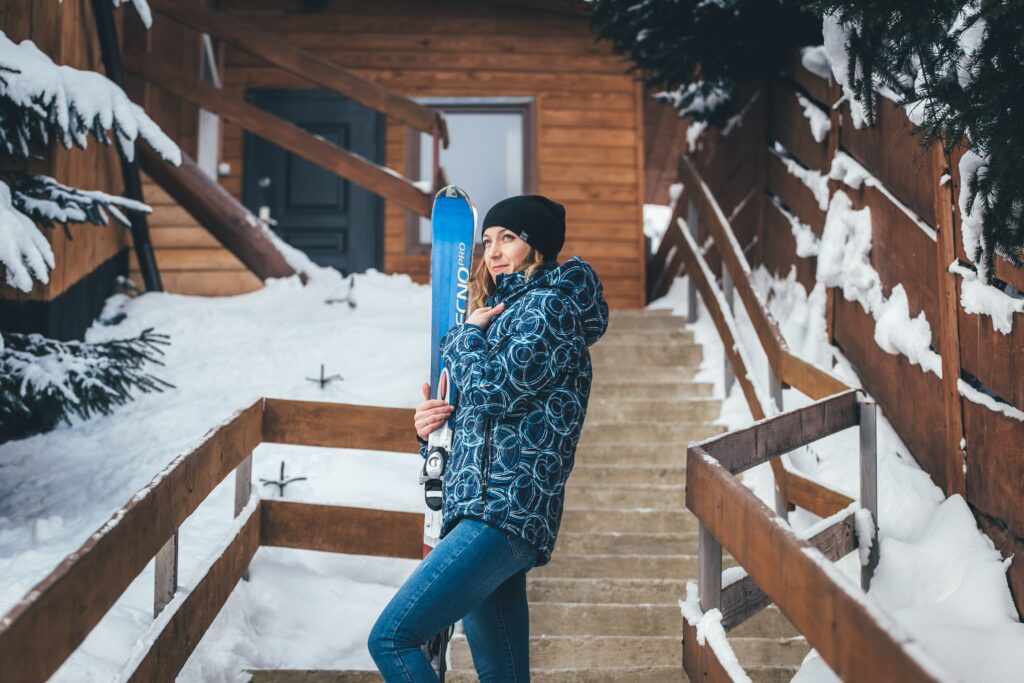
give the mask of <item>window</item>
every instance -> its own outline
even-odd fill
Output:
[[[478,229],[488,209],[498,201],[508,196],[535,192],[534,98],[418,98],[419,102],[443,112],[447,122],[450,141],[449,148],[440,150],[440,164],[449,183],[458,185],[468,192],[477,209]],[[409,176],[416,180],[431,180],[433,166],[433,136],[412,130],[407,142]],[[409,253],[429,253],[431,237],[430,220],[408,212],[407,243]]]

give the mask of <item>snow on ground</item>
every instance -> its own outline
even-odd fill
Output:
[[[88,342],[132,336],[149,326],[171,335],[164,366],[154,372],[177,386],[163,393],[145,394],[109,415],[61,426],[52,432],[0,445],[0,615],[7,611],[177,455],[190,449],[209,429],[261,396],[413,408],[423,399],[419,387],[429,376],[429,289],[402,275],[385,275],[373,270],[353,276],[356,308],[324,301],[348,295],[349,284],[332,271],[321,270],[304,289],[296,277],[273,280],[263,289],[242,296],[210,298],[151,292],[130,300],[120,294],[108,300],[104,320],[123,310],[127,317],[117,326],[94,324],[87,334]],[[244,681],[243,667],[374,668],[364,643],[374,619],[417,562],[269,548],[259,550],[252,564],[249,582],[240,584],[179,678],[189,681]],[[420,464],[411,422],[409,454],[262,445],[255,451],[253,481],[276,479],[283,459],[287,475],[309,477],[286,487],[287,499],[408,511],[422,510],[422,489],[417,483]],[[54,678],[58,681],[110,681],[152,622],[153,562]],[[180,553],[181,592],[192,586],[231,536],[234,479],[230,476],[182,526]],[[305,378],[319,378],[321,362],[327,375],[343,375],[323,388]],[[258,487],[262,497],[276,496],[276,489]]]
[[[1018,681],[1024,666],[1024,626],[1017,618],[1005,576],[1010,560],[1002,558],[990,540],[980,532],[962,496],[947,498],[922,470],[879,409],[878,436],[880,560],[869,594],[939,662],[958,680],[990,683]],[[826,339],[824,323],[824,290],[819,286],[808,295],[792,271],[787,279],[776,279],[760,268],[754,272],[755,282],[793,352],[831,371],[852,386],[862,387],[849,362]],[[856,498],[859,491],[858,432],[850,429],[783,456],[788,468]],[[724,397],[723,347],[701,302],[697,322],[690,326],[705,352],[697,379],[715,383],[715,395],[725,398],[719,422],[734,430],[753,421],[738,384]],[[752,324],[736,297],[736,318],[744,348],[753,360],[752,378],[763,389],[767,387],[768,361],[759,348]],[[773,479],[767,463],[744,474],[743,480],[770,508],[774,508]],[[838,680],[813,650],[794,679],[800,683],[831,683]],[[686,278],[678,278],[666,296],[650,304],[649,308],[667,308],[682,316],[686,310]],[[836,565],[859,586],[859,555],[853,552]],[[799,509],[790,515],[790,524],[799,532],[811,527],[820,518]],[[787,411],[811,402],[795,389],[786,389],[783,400]]]

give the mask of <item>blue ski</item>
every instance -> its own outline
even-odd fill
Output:
[[[467,193],[456,186],[450,184],[436,194],[432,210],[432,242],[431,265],[432,309],[430,396],[442,400],[457,406],[457,397],[448,372],[440,356],[440,341],[449,329],[464,322],[469,301],[468,290],[476,225],[476,210]],[[442,478],[452,444],[455,415],[454,411],[452,417],[429,435],[427,455],[420,478],[423,485],[426,507],[424,524],[423,553],[424,558],[438,543],[442,522]],[[432,638],[424,648],[439,679],[444,682],[445,654],[452,631],[451,626]]]

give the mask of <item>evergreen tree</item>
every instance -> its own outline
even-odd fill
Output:
[[[966,251],[987,281],[991,281],[992,253],[997,252],[1019,267],[1024,267],[1024,121],[1019,112],[1024,93],[1024,0],[976,0],[969,2],[946,0],[895,4],[873,0],[816,0],[810,5],[843,30],[848,58],[843,81],[859,105],[863,107],[869,124],[874,122],[874,108],[879,89],[888,88],[909,111],[924,146],[940,141],[948,154],[966,138],[980,161],[963,167],[967,201],[962,202]]]
[[[146,329],[138,337],[100,343],[60,342],[35,334],[5,334],[0,337],[0,442],[51,430],[62,420],[70,424],[70,414],[88,418],[95,413],[109,414],[114,407],[130,400],[132,387],[146,393],[174,386],[146,372],[143,367],[149,363],[163,364],[158,357],[164,352],[159,346],[169,344],[167,336]]]
[[[54,265],[53,250],[39,227],[61,224],[70,239],[69,223],[107,224],[110,216],[125,224],[130,224],[123,210],[150,212],[146,204],[98,191],[72,188],[49,177],[26,172],[25,166],[55,140],[67,148],[85,148],[90,138],[104,145],[115,144],[129,158],[133,158],[135,141],[141,137],[171,163],[180,163],[180,151],[139,106],[131,102],[122,89],[98,73],[59,66],[29,40],[16,44],[0,31],[0,147],[9,159],[0,175],[0,264],[6,283],[28,293],[36,280],[45,284]],[[6,334],[0,337],[0,442],[48,430],[73,413],[85,418],[95,413],[109,413],[114,406],[129,401],[131,387],[147,392],[173,386],[144,371],[143,365],[157,362],[167,338],[148,329],[137,337],[98,344],[49,340],[40,335]],[[147,26],[152,20],[146,0],[130,0]],[[111,0],[116,7],[124,0]]]
[[[720,127],[738,110],[735,96],[737,85],[747,80],[773,77],[781,73],[793,47],[821,44],[821,17],[805,10],[794,0],[595,0],[591,4],[591,25],[600,38],[610,40],[615,51],[629,56],[639,74],[649,86],[676,92],[661,96],[673,103],[682,115]]]

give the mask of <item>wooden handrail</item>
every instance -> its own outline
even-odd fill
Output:
[[[219,184],[208,177],[186,153],[182,152],[182,163],[178,166],[166,163],[159,155],[147,146],[139,145],[136,151],[141,168],[199,223],[205,227],[215,238],[261,280],[292,276],[295,272],[271,240],[252,224],[249,211]],[[300,277],[304,284],[308,275],[301,272]]]
[[[87,637],[132,582],[176,535],[179,527],[230,473],[241,473],[257,445],[268,442],[418,453],[418,448],[409,430],[414,410],[260,398],[208,432],[197,447],[178,457],[0,619],[0,652],[4,680],[32,683],[46,681]],[[421,558],[423,514],[258,500],[236,508],[236,529],[227,546],[191,592],[168,609],[172,610],[145,639],[153,646],[130,657],[125,676],[132,681],[173,681],[244,573],[258,546],[266,545],[393,557]],[[248,469],[240,480],[249,501]],[[172,574],[171,596],[176,595],[176,577]]]
[[[779,456],[782,452],[854,425],[861,425],[862,499],[876,522],[868,563],[862,576],[863,585],[877,560],[877,502],[874,497],[874,404],[850,390],[794,411],[763,420],[747,430],[728,433],[689,447],[687,455],[687,506],[699,520],[700,612],[721,608],[726,629],[733,627],[773,601],[840,678],[851,683],[887,680],[934,682],[948,679],[945,673],[885,612],[869,604],[867,598],[830,564],[857,546],[852,508],[806,540],[785,525],[778,524],[775,514],[735,477],[734,472]],[[691,680],[732,681],[714,649],[697,644],[695,624],[688,619],[684,622],[684,666]],[[743,580],[721,590],[721,554],[724,548],[748,574]]]
[[[401,123],[427,133],[437,133],[446,149],[448,145],[447,129],[442,114],[379,84],[352,73],[325,59],[296,47],[227,14],[209,8],[193,0],[151,0],[150,4],[156,12],[176,22],[248,52],[306,80],[344,95]]]
[[[677,224],[671,224],[665,236],[673,235],[692,281],[700,293],[702,298],[723,343],[727,362],[732,366],[734,375],[740,386],[752,415],[756,421],[764,419],[767,414],[750,374],[750,365],[738,341],[738,333],[730,309],[721,292],[714,284],[715,279],[692,236],[679,228]],[[848,497],[785,469],[781,460],[772,459],[771,466],[781,498],[788,504],[792,503],[823,517],[827,517],[848,506],[853,501]]]
[[[129,71],[152,84],[214,113],[328,170],[346,178],[423,216],[430,216],[432,195],[421,190],[408,179],[389,169],[382,167],[323,138],[312,134],[298,126],[214,87],[195,77],[155,60],[143,60],[132,65]]]
[[[729,223],[710,190],[686,154],[679,157],[679,177],[687,189],[687,194],[698,207],[702,225],[707,227],[721,256],[723,267],[728,270],[737,291],[745,306],[772,369],[782,382],[813,398],[821,398],[846,390],[850,387],[830,373],[807,363],[791,353],[777,323],[767,310],[753,282],[750,267]]]

